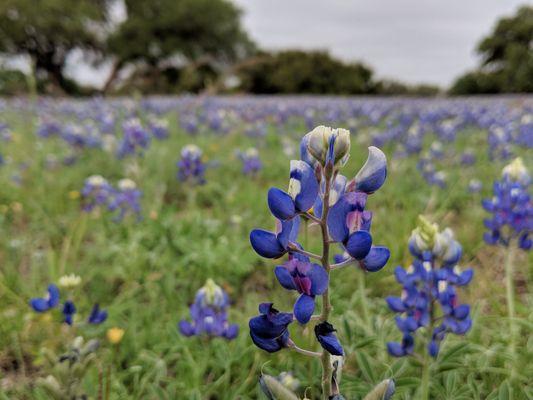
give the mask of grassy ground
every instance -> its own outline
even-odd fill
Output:
[[[101,339],[101,345],[81,385],[91,398],[100,398],[99,390],[109,381],[110,399],[258,399],[257,379],[261,371],[275,375],[291,370],[311,398],[318,395],[320,364],[289,351],[270,355],[254,347],[249,337],[247,323],[260,302],[274,300],[278,309],[291,309],[295,295],[280,288],[272,272],[276,263],[259,258],[249,245],[248,234],[253,227],[271,227],[273,222],[265,200],[269,186],[287,187],[289,157],[282,150],[285,137],[295,144],[306,131],[301,120],[282,130],[271,124],[264,139],[248,138],[238,128],[225,135],[209,132],[191,137],[179,128],[175,111],[165,114],[170,123],[171,136],[167,141],[154,141],[143,157],[120,160],[102,150],[84,150],[74,166],[45,167],[48,155],[66,155],[66,145],[57,139],[37,139],[34,113],[8,107],[0,113],[13,132],[12,142],[2,144],[1,154],[10,160],[0,170],[0,399],[47,399],[51,396],[36,380],[50,373],[46,352],[63,353],[75,335]],[[456,141],[445,145],[446,158],[439,163],[449,176],[446,190],[428,186],[416,170],[417,156],[390,160],[387,184],[369,200],[368,208],[374,212],[373,234],[376,242],[390,247],[391,259],[383,271],[366,275],[352,268],[341,269],[332,277],[333,322],[347,354],[341,389],[347,399],[357,399],[384,378],[395,377],[398,399],[415,399],[422,369],[415,359],[395,359],[386,354],[386,342],[401,339],[390,313],[383,298],[401,293],[392,273],[395,266],[411,262],[406,243],[418,215],[423,213],[443,226],[452,226],[464,248],[462,265],[475,267],[475,279],[460,296],[472,304],[474,325],[466,337],[448,337],[432,370],[432,399],[533,399],[533,368],[532,257],[522,253],[516,259],[517,321],[521,331],[516,359],[508,351],[509,330],[505,304],[503,252],[482,243],[484,213],[479,201],[490,194],[491,184],[506,163],[487,159],[486,130],[470,127],[460,133]],[[225,287],[233,302],[229,320],[241,326],[237,340],[187,338],[180,335],[175,324],[188,315],[188,305],[208,277]],[[87,176],[99,173],[112,182],[127,176],[135,180],[143,193],[143,221],[128,220],[114,224],[108,216],[82,214],[77,194]],[[70,272],[82,276],[82,284],[74,295],[80,314],[85,316],[96,301],[109,311],[109,319],[99,327],[70,327],[59,323],[59,314],[37,315],[28,307],[29,298],[41,295],[47,284]],[[219,161],[207,173],[207,184],[196,188],[176,182],[176,165],[181,147],[190,142],[202,147],[208,161]],[[243,176],[234,150],[257,146],[265,168],[255,180]],[[352,154],[344,174],[352,178],[364,161],[372,127],[366,127],[352,136]],[[307,349],[316,345],[312,329],[294,326],[291,330],[297,342]],[[473,148],[479,161],[468,168],[453,162],[464,148]],[[105,331],[112,326],[124,328],[124,338],[118,346],[105,341]],[[469,179],[478,178],[485,184],[481,193],[467,193]],[[319,251],[318,231],[309,231],[308,248]],[[531,150],[517,149],[532,170]],[[383,149],[390,157],[395,149],[393,143]],[[424,145],[427,150],[435,136],[429,134]],[[519,372],[513,380],[509,377],[512,367]],[[15,184],[13,174],[22,182]]]

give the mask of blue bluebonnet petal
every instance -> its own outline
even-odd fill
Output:
[[[76,312],[76,308],[73,302],[69,300],[68,300],[64,303],[62,312],[64,316],[64,322],[68,324],[68,325],[72,325],[73,321],[73,317]]]
[[[454,334],[460,334],[458,335],[464,334],[469,330],[470,330],[472,324],[472,320],[469,318],[467,318],[463,320],[457,320],[455,325],[452,330]]]
[[[312,264],[310,271],[307,273],[310,278],[312,283],[311,290],[311,295],[321,295],[325,292],[328,287],[329,281],[328,275],[324,269],[324,268],[317,264]]]
[[[429,353],[431,357],[437,357],[439,350],[439,343],[433,340],[429,342],[428,349],[428,353]]]
[[[373,193],[381,187],[385,181],[387,174],[387,160],[385,155],[379,148],[372,146],[368,148],[369,152],[368,157],[362,168],[357,174],[355,178],[355,190],[368,193]]]
[[[346,222],[347,215],[349,211],[349,205],[346,199],[348,195],[348,193],[340,198],[334,206],[329,210],[327,222],[328,226],[328,230],[331,238],[335,241],[339,242],[343,242],[348,238],[349,232]]]
[[[277,278],[279,282],[285,289],[292,290],[296,290],[293,279],[289,271],[285,267],[281,266],[277,266],[274,271]]]
[[[313,314],[315,307],[315,302],[314,297],[305,294],[301,294],[297,300],[294,306],[294,316],[300,324],[306,324],[310,319]]]
[[[106,310],[100,310],[99,304],[95,304],[88,318],[88,323],[94,324],[98,324],[102,323],[106,320],[108,315]]]
[[[335,334],[335,330],[331,324],[326,321],[316,325],[314,329],[316,338],[319,342],[323,348],[331,354],[340,356],[344,355],[343,349]]]
[[[390,296],[386,298],[386,301],[390,309],[395,312],[405,312],[406,310],[404,303],[401,298],[397,297]]]
[[[296,242],[298,237],[300,224],[300,218],[301,217],[297,216],[291,220],[291,224],[289,229],[288,240],[291,242]]]
[[[257,335],[251,330],[250,331],[250,335],[254,344],[263,350],[264,350],[271,353],[276,352],[282,349],[282,346],[278,340],[274,338],[275,339],[269,338],[263,338]]]
[[[30,300],[30,304],[34,311],[39,312],[44,312],[50,309],[49,304],[47,300],[43,298],[34,298]]]
[[[51,283],[48,287],[48,296],[49,294],[48,303],[50,308],[56,307],[59,304],[60,296],[59,288],[55,285]]]
[[[366,231],[357,231],[350,235],[345,245],[346,250],[351,256],[357,260],[361,260],[365,258],[369,253],[371,249],[372,245],[372,238],[370,234]]]
[[[308,149],[308,145],[310,137],[310,133],[307,133],[302,139],[300,143],[300,159],[302,160],[308,164],[312,167],[317,163],[316,159],[309,153]]]
[[[231,324],[233,325],[229,325],[224,334],[224,335],[227,339],[231,340],[237,337],[239,332],[239,326],[236,324]]]
[[[189,337],[195,334],[195,332],[194,328],[190,322],[185,320],[181,320],[178,324],[179,331],[185,336]]]
[[[295,214],[296,210],[295,209],[294,202],[291,196],[283,191],[277,188],[271,188],[268,192],[268,205],[270,210],[275,217],[281,220],[291,219]]]
[[[277,234],[277,238],[281,246],[286,249],[290,241],[291,242],[296,242],[298,234],[300,218],[298,216],[289,220],[282,221],[278,221],[277,226],[278,224],[279,233]]]
[[[313,168],[303,161],[296,160],[292,160],[290,167],[291,167],[290,176],[291,180],[294,179],[300,182],[300,189],[294,198],[296,209],[301,212],[305,212],[312,208],[318,195],[319,187]]]
[[[457,283],[459,286],[463,286],[469,284],[473,277],[474,273],[473,269],[469,268],[464,271],[458,276]]]
[[[396,342],[389,342],[388,344],[387,342],[387,347],[388,353],[392,356],[397,357],[401,357],[406,355],[404,350],[401,344]]]
[[[454,309],[454,317],[461,320],[467,318],[470,312],[470,306],[466,304],[461,304],[463,305],[460,305]]]
[[[261,256],[267,258],[278,258],[282,256],[285,252],[285,250],[280,243],[277,236],[273,233],[260,229],[253,229],[250,234],[250,241],[252,246],[257,253]]]
[[[389,249],[383,246],[372,246],[368,254],[360,263],[361,267],[366,270],[370,272],[374,272],[378,271],[384,267],[388,261],[390,257],[390,253]]]

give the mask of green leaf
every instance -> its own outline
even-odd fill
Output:
[[[498,393],[498,400],[508,400],[512,398],[512,389],[509,385],[507,381],[504,381],[502,385],[500,387]]]
[[[376,379],[373,370],[370,365],[369,361],[365,353],[361,351],[355,353],[357,363],[360,369],[365,377],[366,380],[370,382],[374,382]]]

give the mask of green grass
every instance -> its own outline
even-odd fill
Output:
[[[50,399],[49,394],[35,380],[50,373],[44,349],[61,354],[76,335],[101,339],[101,346],[82,383],[89,398],[97,398],[100,382],[110,380],[110,399],[247,399],[260,397],[257,381],[261,371],[274,375],[291,370],[311,398],[319,395],[320,362],[286,351],[270,355],[254,347],[249,337],[247,324],[260,302],[273,300],[279,309],[290,309],[296,296],[280,288],[272,272],[276,262],[259,258],[249,245],[248,234],[252,228],[274,226],[265,199],[270,186],[287,187],[289,159],[282,150],[281,136],[272,125],[266,138],[255,141],[236,130],[224,136],[208,133],[192,137],[179,130],[174,113],[168,114],[172,136],[165,142],[154,141],[143,158],[119,160],[102,150],[85,150],[75,166],[44,169],[47,154],[65,155],[67,147],[56,139],[37,139],[31,113],[4,111],[2,118],[10,123],[15,140],[2,145],[1,153],[11,159],[0,171],[0,399]],[[410,263],[406,240],[422,212],[441,225],[453,228],[465,251],[461,265],[475,267],[475,280],[459,296],[472,304],[474,325],[466,337],[448,336],[432,370],[431,391],[433,399],[533,399],[533,321],[531,285],[533,269],[532,256],[521,253],[516,261],[517,321],[520,328],[517,358],[508,353],[509,330],[506,315],[502,251],[484,245],[481,200],[490,194],[492,180],[499,176],[504,162],[487,160],[486,132],[470,128],[461,132],[456,143],[445,145],[447,156],[442,163],[451,184],[444,190],[429,187],[416,170],[416,157],[391,161],[386,185],[368,200],[368,208],[374,212],[373,235],[377,243],[389,246],[392,256],[384,271],[363,276],[362,272],[349,267],[334,273],[331,281],[334,324],[347,354],[341,388],[346,399],[359,399],[384,378],[394,377],[397,388],[395,399],[415,399],[422,368],[415,359],[394,359],[386,353],[386,342],[401,339],[383,298],[401,292],[393,277],[393,267]],[[143,220],[113,223],[109,215],[91,216],[81,213],[79,199],[70,199],[69,192],[80,190],[86,177],[99,173],[112,182],[127,176],[135,180],[143,191]],[[240,325],[240,334],[235,341],[181,337],[175,324],[188,315],[188,305],[207,278],[212,278],[226,289],[233,301],[229,320]],[[80,315],[87,315],[94,301],[109,310],[109,318],[102,326],[69,328],[60,323],[57,309],[51,319],[32,313],[27,300],[42,293],[47,285],[67,273],[76,273],[84,279],[74,296]],[[176,163],[182,145],[196,142],[210,161],[219,160],[220,166],[208,170],[206,186],[193,187],[176,182]],[[257,179],[244,178],[233,150],[257,146],[265,168]],[[352,141],[352,155],[343,173],[352,178],[366,158],[370,129],[363,129]],[[291,327],[292,336],[305,348],[317,346],[311,328]],[[474,148],[479,161],[470,168],[452,163],[466,147]],[[106,329],[115,326],[125,329],[124,340],[116,347],[105,340]],[[469,194],[466,189],[469,179],[478,178],[485,184],[481,194]],[[296,146],[305,129],[298,123],[288,134]],[[310,230],[309,249],[320,250],[317,231]],[[17,187],[10,177],[19,173],[23,183]],[[363,300],[370,311],[368,321],[362,316]],[[518,150],[527,162],[531,172],[531,154]],[[519,372],[514,380],[510,378],[511,364]],[[361,295],[360,279],[365,279],[365,294]],[[27,169],[19,172],[18,163],[28,163]],[[394,147],[388,146],[383,150],[391,157]],[[138,163],[133,175],[131,163]]]

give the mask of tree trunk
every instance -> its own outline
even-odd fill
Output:
[[[119,73],[123,65],[124,64],[120,61],[115,61],[112,68],[111,72],[106,81],[103,88],[102,89],[103,94],[107,94],[109,90],[110,90],[112,85],[118,76]]]

